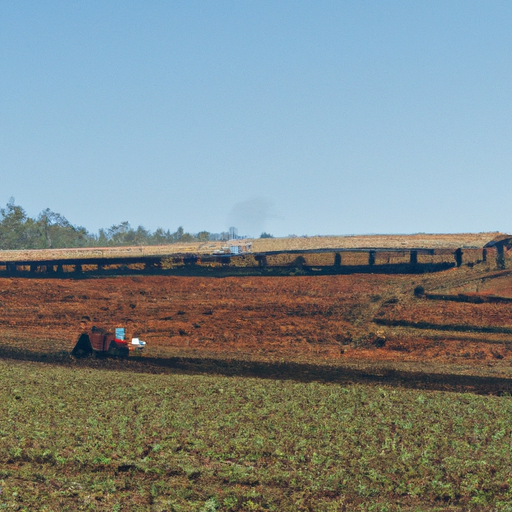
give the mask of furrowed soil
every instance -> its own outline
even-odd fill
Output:
[[[0,279],[0,510],[58,510],[231,511],[252,510],[307,511],[398,510],[512,510],[512,431],[510,427],[512,380],[512,303],[484,301],[483,297],[510,298],[512,279],[508,271],[479,265],[423,275],[361,275],[222,278],[144,276],[85,279]],[[80,333],[94,325],[109,328],[125,325],[128,336],[138,336],[149,343],[144,355],[126,360],[97,358],[73,359],[69,354]]]
[[[94,325],[112,329],[117,326],[126,326],[128,336],[138,336],[148,343],[142,360],[147,362],[179,357],[193,361],[196,370],[200,361],[226,360],[317,365],[322,373],[324,366],[360,367],[364,371],[388,369],[425,373],[437,372],[509,378],[511,374],[512,348],[510,341],[512,330],[511,303],[472,303],[432,300],[413,294],[418,285],[429,291],[440,291],[483,288],[488,296],[493,281],[503,291],[512,280],[507,270],[499,272],[477,266],[418,276],[367,274],[362,275],[216,278],[156,276],[113,277],[83,280],[61,279],[0,279],[0,351],[11,357],[38,357],[70,352],[80,333]]]

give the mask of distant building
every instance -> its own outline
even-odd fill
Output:
[[[219,249],[212,252],[212,254],[219,255],[239,255],[248,253],[252,252],[252,242],[245,239],[240,239],[236,241],[232,241],[229,245],[223,246]]]
[[[238,239],[238,231],[236,227],[230,227],[229,230],[229,238],[230,240],[234,240]]]
[[[229,247],[230,254],[236,255],[241,254],[248,253],[252,252],[252,242],[248,242],[240,240],[239,239],[238,243],[231,243]]]

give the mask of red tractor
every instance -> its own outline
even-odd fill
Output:
[[[71,354],[76,357],[84,357],[92,355],[106,355],[118,357],[128,357],[131,350],[142,350],[146,343],[137,338],[133,338],[130,345],[125,338],[125,328],[115,328],[115,334],[93,326],[90,331],[81,334]]]

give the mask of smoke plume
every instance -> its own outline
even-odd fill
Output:
[[[266,197],[256,197],[235,204],[232,208],[228,216],[228,220],[229,226],[233,226],[237,228],[240,235],[246,235],[256,237],[260,235],[265,230],[267,221],[278,216],[274,213],[274,203]]]

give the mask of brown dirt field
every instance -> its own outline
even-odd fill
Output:
[[[365,365],[414,370],[429,365],[429,371],[436,367],[458,373],[512,376],[512,335],[505,332],[455,331],[448,326],[503,327],[512,328],[511,304],[474,304],[427,300],[413,296],[414,287],[420,284],[429,290],[452,284],[459,287],[477,280],[489,284],[490,271],[462,268],[422,276],[370,274],[327,276],[204,278],[200,277],[146,276],[104,278],[83,280],[61,279],[0,279],[0,345],[11,348],[52,353],[71,350],[80,332],[94,325],[110,328],[126,326],[129,335],[139,336],[148,343],[146,358],[182,356],[233,359],[319,363],[329,365]],[[430,322],[435,328],[417,328],[412,325],[379,325],[375,320],[384,319],[389,321]]]
[[[512,278],[507,272],[506,274],[497,276],[491,279],[477,280],[455,288],[449,291],[453,293],[466,293],[489,294],[495,294],[503,297],[512,298]]]
[[[74,342],[78,332],[93,325],[104,326],[126,325],[131,333],[142,336],[152,348],[210,348],[216,351],[236,351],[249,349],[264,353],[283,352],[330,352],[335,348],[339,354],[340,342],[349,338],[354,328],[350,320],[358,313],[349,310],[352,301],[364,301],[374,286],[373,281],[385,281],[382,277],[361,277],[356,280],[340,277],[254,278],[234,278],[162,277],[149,276],[109,278],[88,280],[48,280],[0,279],[0,330],[18,330],[39,337],[68,339],[70,345]]]
[[[429,322],[442,325],[452,325],[463,326],[507,328],[512,331],[512,312],[510,304],[488,304],[460,303],[447,301],[423,300],[419,299],[409,304],[393,304],[385,305],[377,314],[377,318],[400,320],[408,322]]]

